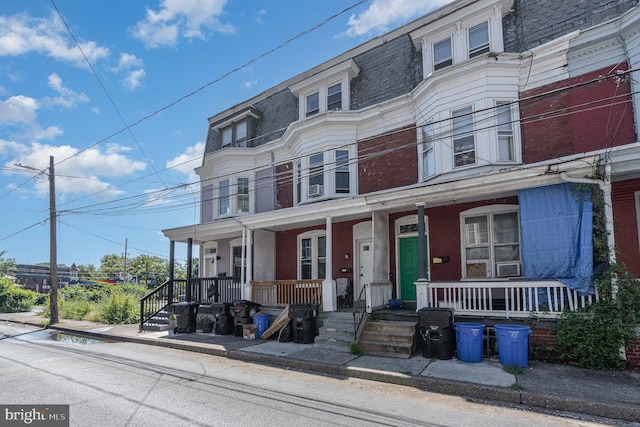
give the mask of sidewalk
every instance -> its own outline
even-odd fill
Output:
[[[64,320],[50,329],[107,340],[134,342],[210,354],[228,358],[336,375],[404,385],[432,392],[455,395],[475,399],[525,405],[557,411],[564,411],[631,422],[631,426],[640,426],[640,372],[596,371],[561,365],[532,362],[523,374],[514,375],[504,371],[497,360],[486,360],[480,363],[468,363],[455,360],[430,360],[418,354],[408,359],[403,359],[363,355],[358,356],[334,347],[316,344],[281,343],[276,341],[246,340],[240,337],[202,333],[171,335],[167,332],[138,332],[138,325],[104,325],[83,321]],[[0,313],[0,321],[39,326],[47,320],[32,313]]]

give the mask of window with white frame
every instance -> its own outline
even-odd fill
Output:
[[[502,101],[498,101],[496,104],[497,130],[498,136],[498,161],[514,161],[513,133],[511,103],[512,102]]]
[[[469,54],[469,58],[473,58],[482,54],[490,52],[489,33],[489,22],[482,22],[484,23],[475,26],[469,29],[468,34]]]
[[[434,43],[433,48],[433,57],[434,71],[447,67],[453,64],[452,47],[452,43],[451,36],[445,39],[438,42]]]
[[[319,96],[319,92],[314,92],[316,93],[311,94],[306,97],[306,117],[308,117],[319,113],[320,111]]]
[[[241,120],[226,127],[220,130],[222,137],[222,147],[233,146],[246,147],[247,145],[248,134],[247,129],[247,120]]]
[[[350,177],[349,154],[349,150],[336,150],[335,153],[336,160],[335,161],[335,193],[350,193]]]
[[[429,123],[422,127],[422,147],[423,177],[424,178],[431,176],[435,174],[435,150],[434,146],[433,133],[433,124]]]
[[[296,204],[336,197],[352,196],[355,188],[356,164],[353,160],[354,156],[353,149],[346,148],[332,150],[303,157],[300,162],[294,164]]]
[[[251,212],[250,179],[247,177],[233,177],[222,180],[218,182],[218,216],[222,216],[246,214]]]
[[[474,130],[473,115],[472,107],[467,107],[462,109],[453,111],[452,114],[453,140],[454,162],[454,167],[459,167],[476,163],[476,151]]]
[[[350,101],[350,80],[359,74],[359,69],[352,58],[311,76],[290,86],[289,88],[294,96],[298,97],[299,103],[299,118],[302,119],[324,113],[330,111],[349,109]]]
[[[298,250],[299,258],[298,279],[324,279],[326,276],[326,236],[324,230],[317,230],[304,233],[298,236]]]
[[[473,209],[461,213],[461,227],[463,270],[463,277],[468,279],[483,278],[516,277],[521,275],[521,268],[519,213],[518,207],[510,205],[497,205]]]
[[[327,110],[329,111],[338,110],[342,109],[342,96],[341,83],[339,83],[328,87],[327,92]]]
[[[229,179],[226,179],[219,182],[218,197],[219,209],[218,211],[219,215],[228,215],[230,212],[230,198],[229,183]]]

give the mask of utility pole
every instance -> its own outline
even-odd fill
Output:
[[[16,164],[16,166],[26,169],[39,172],[48,176],[49,182],[49,209],[50,215],[49,219],[50,227],[50,259],[49,263],[50,299],[50,325],[59,323],[58,304],[58,289],[57,254],[57,235],[56,231],[57,219],[55,195],[55,180],[54,157],[50,155],[49,169],[48,173],[42,170],[26,165]]]
[[[123,260],[124,258],[124,264],[123,281],[128,281],[127,276],[127,257],[128,243],[128,239],[125,239],[125,248],[124,255]]]
[[[49,180],[50,206],[50,324],[56,324],[59,322],[58,309],[58,285],[57,262],[57,234],[56,225],[57,219],[55,195],[55,182],[54,157],[50,156],[49,172],[48,176]]]

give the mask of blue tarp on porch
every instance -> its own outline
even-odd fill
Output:
[[[576,184],[567,183],[550,186],[520,190],[518,194],[520,209],[524,279],[531,280],[557,279],[570,289],[575,290],[585,295],[594,295],[593,276],[593,233],[592,214],[593,210],[589,192],[578,188]]]

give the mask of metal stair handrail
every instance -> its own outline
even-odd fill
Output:
[[[366,297],[367,293],[366,290],[370,283],[365,283],[360,292],[357,299],[354,299],[353,303],[353,307],[354,331],[354,342],[357,342],[359,333],[363,322],[366,318],[368,314],[366,308],[367,306],[366,301]]]

